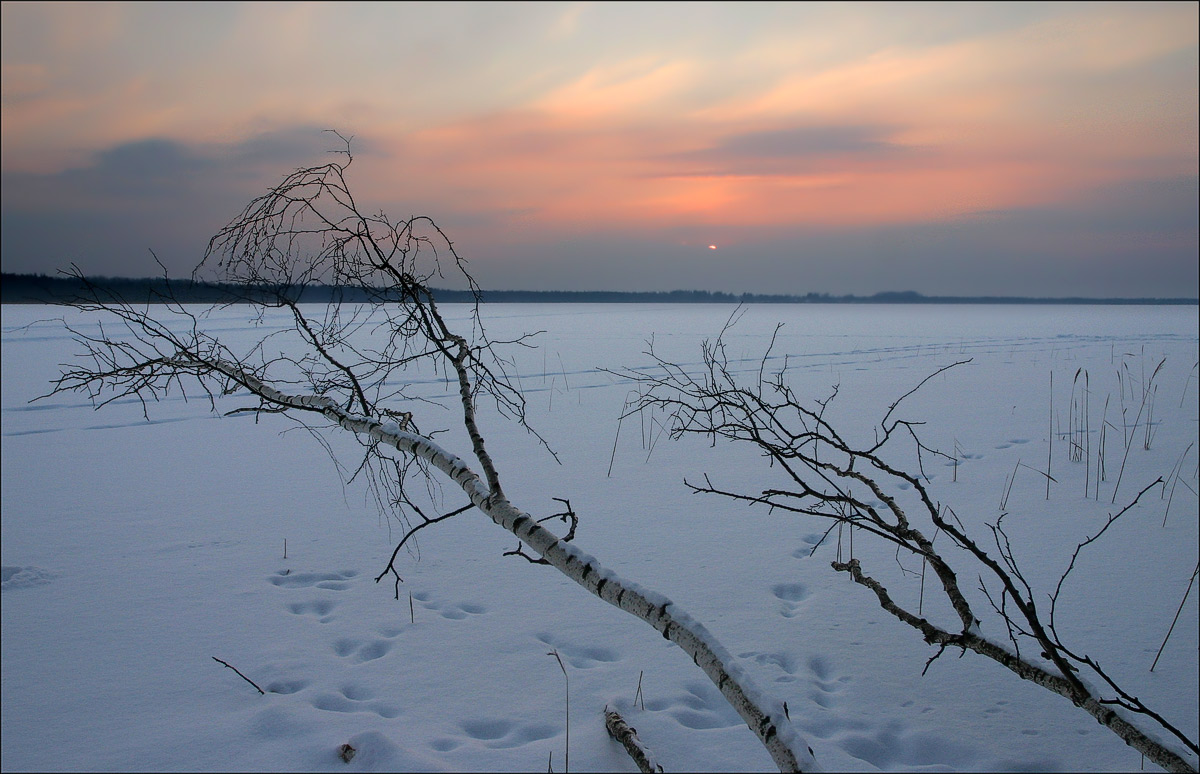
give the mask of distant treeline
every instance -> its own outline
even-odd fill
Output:
[[[493,303],[789,303],[988,304],[1017,304],[1198,305],[1200,298],[1095,298],[1075,297],[1041,298],[1006,296],[927,296],[913,291],[883,292],[868,296],[810,293],[802,295],[730,293],[695,290],[678,290],[663,292],[490,290],[482,292],[482,301]],[[3,273],[0,277],[0,303],[51,303],[65,301],[84,295],[87,282],[99,293],[131,303],[162,303],[169,299],[182,303],[238,303],[270,298],[278,293],[280,287],[265,285],[251,286],[183,280],[145,279],[94,277],[83,280],[73,277]],[[298,293],[288,292],[297,301],[322,303],[336,300],[351,303],[369,301],[368,293],[364,289],[324,285],[307,285]],[[433,289],[436,300],[449,303],[470,302],[474,299],[470,291]]]

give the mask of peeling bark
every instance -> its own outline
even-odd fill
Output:
[[[640,740],[635,729],[629,725],[616,710],[606,709],[605,714],[605,724],[609,735],[623,746],[643,774],[662,774],[664,770],[662,766],[656,762],[653,756]]]

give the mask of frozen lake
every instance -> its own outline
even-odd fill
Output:
[[[570,678],[570,762],[575,770],[635,770],[603,730],[602,708],[618,705],[667,770],[771,770],[771,758],[688,658],[646,625],[586,594],[553,570],[501,555],[517,541],[472,511],[421,533],[418,553],[402,558],[399,602],[390,582],[374,584],[399,536],[397,525],[380,515],[352,474],[359,445],[342,430],[318,433],[347,469],[339,471],[314,435],[279,415],[216,415],[196,392],[148,405],[125,398],[95,412],[83,395],[40,396],[77,349],[51,307],[2,307],[3,769],[8,770],[542,770],[561,771],[566,740],[562,674],[548,650],[562,653]],[[530,434],[484,409],[482,426],[512,502],[536,516],[554,514],[565,497],[581,517],[577,545],[622,575],[674,599],[719,638],[761,686],[789,704],[792,722],[827,770],[1117,771],[1138,768],[1141,757],[1081,711],[974,654],[946,654],[920,675],[934,650],[881,609],[870,593],[829,568],[834,545],[812,552],[827,524],[689,492],[682,481],[703,477],[753,493],[779,482],[753,449],[666,438],[658,415],[619,418],[634,386],[611,371],[649,366],[648,340],[658,356],[692,370],[701,367],[700,344],[718,335],[735,309],[716,305],[496,305],[483,307],[488,335],[498,342],[537,332],[531,347],[510,347],[509,373],[528,401],[530,422],[559,456],[559,466]],[[749,380],[787,364],[792,386],[808,400],[838,393],[826,416],[846,436],[867,441],[891,403],[944,365],[970,359],[930,381],[902,405],[924,442],[956,459],[926,469],[931,490],[981,539],[1004,508],[1017,559],[1034,588],[1049,594],[1076,545],[1158,476],[1176,486],[1159,486],[1085,554],[1065,593],[1063,631],[1196,739],[1200,589],[1193,589],[1154,672],[1148,672],[1197,565],[1198,314],[1195,306],[1017,306],[765,305],[745,307],[724,337],[733,371]],[[413,375],[411,406],[422,432],[451,428],[438,441],[465,458],[470,448],[447,406],[457,399],[442,374]],[[1094,444],[1102,416],[1109,424],[1106,478],[1095,492],[1094,468],[1072,460],[1062,439],[1085,373]],[[286,325],[281,316],[251,327],[247,310],[232,307],[202,321],[237,350]],[[883,547],[857,537],[856,553],[896,595],[915,600],[918,583]],[[264,697],[211,658],[226,660],[268,690]],[[447,511],[463,502],[451,484],[432,491]],[[219,400],[221,412],[253,404],[234,394]],[[469,309],[450,305],[447,319],[469,326]],[[348,766],[335,753],[348,741],[361,752]],[[783,323],[765,368],[760,359],[778,323]],[[1129,441],[1119,492],[1112,491]],[[1046,498],[1047,455],[1054,481]],[[645,703],[632,705],[640,679]]]

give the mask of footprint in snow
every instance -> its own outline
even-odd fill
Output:
[[[354,660],[357,664],[379,659],[388,654],[394,648],[394,643],[387,639],[366,640],[355,638],[340,638],[333,643],[333,651],[340,657]]]
[[[831,673],[831,668],[828,660],[823,657],[816,656],[809,659],[808,666],[809,672],[816,678],[820,680],[825,680],[829,678]]]
[[[795,657],[790,654],[782,652],[763,652],[752,651],[739,654],[739,658],[752,660],[756,663],[765,667],[777,669],[781,674],[775,678],[775,682],[793,682],[797,679],[795,676],[798,670],[798,666]]]
[[[556,736],[560,733],[559,727],[545,723],[523,723],[504,718],[483,718],[463,721],[459,726],[467,736],[492,749],[505,749],[514,748]],[[447,751],[459,745],[455,740],[442,738],[433,742],[434,748],[440,751]]]
[[[341,591],[349,587],[349,582],[358,575],[358,571],[348,570],[337,572],[293,572],[284,569],[268,577],[268,582],[277,587],[289,589],[320,589],[330,591]],[[286,604],[286,609],[293,614],[303,616],[313,616],[321,623],[328,623],[333,620],[332,612],[337,606],[337,602],[323,596]]]
[[[984,710],[984,713],[990,715],[1003,712],[1005,711],[1005,707],[1009,702],[1006,700],[997,700],[994,706]]]
[[[356,684],[344,685],[337,693],[325,693],[314,697],[311,701],[312,707],[324,711],[344,713],[369,712],[384,718],[395,718],[403,712],[398,706],[386,702],[370,701],[374,696],[374,692],[368,687]]]
[[[837,676],[829,659],[821,656],[812,657],[802,666],[792,654],[781,652],[770,653],[750,651],[739,655],[742,659],[750,659],[763,666],[777,669],[781,674],[774,679],[778,683],[789,683],[798,681],[802,675],[807,675],[811,688],[809,695],[810,701],[824,708],[831,708],[834,703],[834,695],[842,691],[851,678],[847,676]]]
[[[686,693],[670,697],[647,700],[644,705],[648,711],[661,712],[669,716],[682,726],[694,730],[701,730],[734,727],[745,723],[711,683],[690,682],[685,685]]]
[[[791,618],[797,615],[799,611],[799,603],[808,598],[810,593],[805,585],[798,583],[781,583],[771,587],[772,594],[780,601],[780,613],[783,617]]]
[[[266,691],[272,693],[286,695],[296,693],[309,686],[309,681],[301,679],[295,680],[279,680],[266,684]]]
[[[292,613],[298,615],[311,615],[317,617],[321,623],[328,623],[332,618],[329,614],[336,607],[337,603],[331,600],[318,600],[316,601],[292,603],[287,605],[287,609]]]
[[[820,545],[824,539],[825,535],[823,533],[815,532],[801,536],[801,546],[791,553],[794,558],[801,559],[810,557],[818,545]]]
[[[962,745],[950,734],[933,733],[909,728],[897,722],[890,722],[885,726],[867,733],[843,735],[837,744],[847,753],[880,769],[889,770],[909,767],[962,769],[971,767],[979,757],[976,749]]]
[[[434,611],[444,618],[452,620],[460,620],[475,615],[480,615],[488,612],[488,608],[484,605],[470,602],[442,602],[435,599],[430,592],[421,591],[412,594],[412,599],[426,609]]]
[[[830,660],[823,656],[814,656],[807,661],[807,669],[812,689],[809,694],[809,698],[818,705],[830,709],[834,703],[834,695],[842,691],[851,678],[845,675],[837,676]]]
[[[612,649],[600,646],[582,645],[547,632],[543,632],[536,635],[537,639],[552,648],[556,649],[563,658],[572,666],[577,669],[588,669],[596,667],[603,663],[610,663],[620,660],[620,655]]]
[[[292,572],[288,569],[274,573],[268,580],[273,586],[291,588],[304,588],[313,587],[330,590],[343,590],[349,587],[349,581],[358,575],[358,571],[346,570],[339,572],[326,572],[322,573],[306,572]]]

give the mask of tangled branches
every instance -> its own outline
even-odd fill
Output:
[[[673,438],[695,435],[747,444],[762,454],[785,483],[758,491],[721,487],[705,475],[702,482],[687,484],[693,491],[769,507],[774,511],[820,517],[828,522],[825,537],[842,528],[863,533],[894,547],[897,558],[911,557],[932,571],[956,623],[945,627],[902,605],[852,556],[831,565],[874,593],[882,609],[914,629],[937,650],[925,668],[948,648],[970,650],[990,658],[1020,676],[1069,699],[1151,760],[1169,770],[1192,771],[1195,765],[1158,738],[1165,733],[1196,754],[1196,742],[1119,685],[1095,660],[1068,646],[1055,624],[1060,593],[1078,554],[1162,481],[1151,483],[1128,505],[1110,517],[1101,532],[1078,546],[1045,611],[1039,607],[1037,594],[1016,561],[1001,517],[989,527],[994,548],[986,547],[969,533],[953,510],[934,501],[924,470],[926,457],[952,458],[925,445],[917,434],[918,423],[898,418],[898,407],[933,377],[970,362],[963,360],[939,368],[891,404],[866,444],[846,438],[825,416],[838,391],[809,405],[789,386],[787,365],[772,373],[766,368],[780,331],[778,327],[751,383],[743,383],[732,369],[723,338],[734,316],[720,336],[703,344],[701,368],[696,372],[657,356],[651,345],[652,366],[620,373],[637,384],[639,397],[630,412],[649,411],[666,413]],[[982,617],[961,585],[960,576],[977,577],[992,614],[1000,619],[1008,637],[997,641],[985,636],[980,627]],[[915,457],[916,474],[888,461],[898,446]]]
[[[353,160],[348,139],[336,135],[344,144],[334,162],[296,170],[251,203],[212,239],[192,279],[213,279],[229,287],[230,302],[249,302],[265,332],[241,349],[204,330],[203,317],[174,298],[169,282],[159,317],[85,283],[83,295],[66,303],[100,321],[97,328],[68,326],[83,349],[81,364],[65,368],[50,392],[81,391],[98,406],[123,398],[135,398],[147,405],[174,390],[200,389],[214,411],[226,400],[252,402],[233,411],[282,414],[312,433],[338,459],[320,431],[335,427],[351,432],[363,451],[352,477],[364,476],[381,510],[399,515],[405,531],[377,582],[391,574],[400,583],[396,558],[420,530],[476,508],[519,540],[515,555],[555,568],[600,599],[638,617],[685,651],[713,682],[784,771],[813,767],[813,757],[779,703],[767,700],[708,631],[668,599],[623,580],[573,544],[578,518],[567,499],[564,511],[538,520],[510,504],[476,416],[482,399],[529,432],[523,394],[511,383],[502,346],[529,346],[529,334],[507,341],[489,339],[480,320],[478,287],[449,239],[431,219],[420,217],[397,221],[363,212],[352,195],[345,174]],[[469,335],[457,332],[427,284],[436,278],[463,282],[474,294]],[[438,495],[442,481],[452,481],[467,501],[439,515],[427,515],[415,496],[421,486],[441,511]],[[436,434],[465,430],[475,462],[468,463],[435,441]],[[424,396],[414,386],[433,375],[451,387],[450,406]],[[317,285],[333,286],[342,296],[315,306],[305,301]],[[559,518],[568,528],[561,537],[542,524]]]

